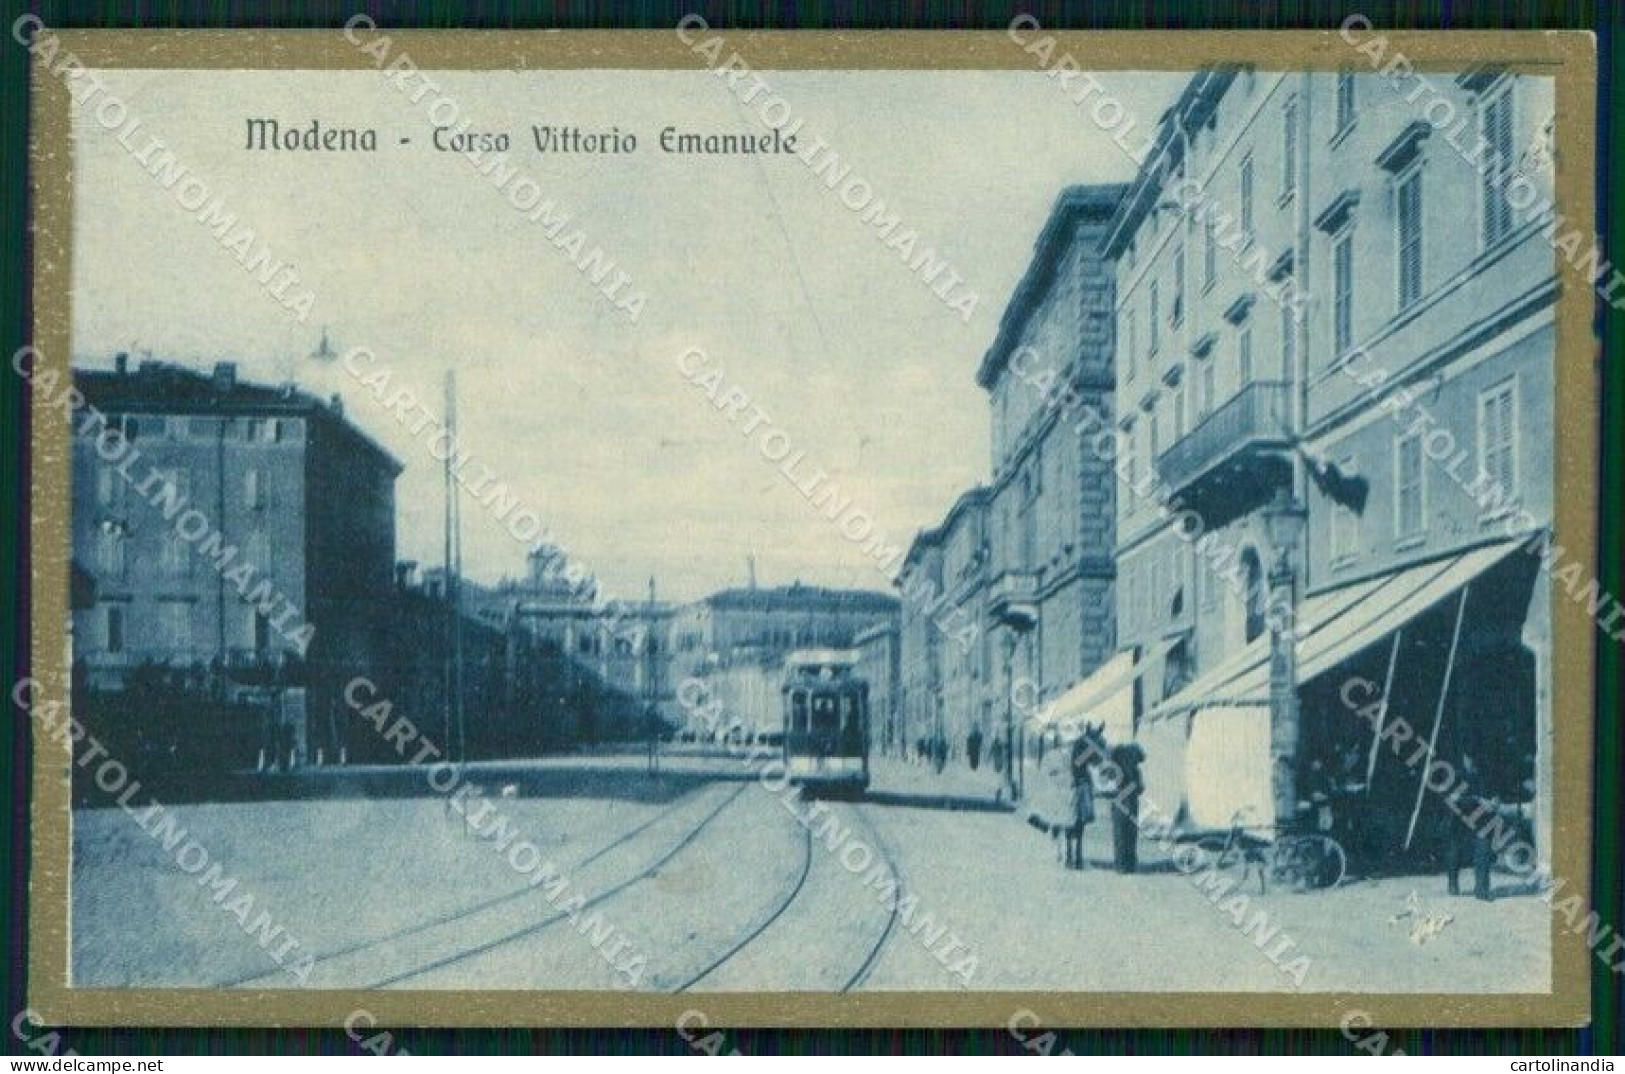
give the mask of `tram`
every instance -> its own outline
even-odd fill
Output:
[[[789,780],[807,794],[860,795],[869,785],[869,700],[867,683],[855,672],[856,654],[848,650],[802,650],[789,653],[785,660],[784,705],[784,759]]]

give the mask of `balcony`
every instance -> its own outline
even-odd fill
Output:
[[[1211,413],[1157,458],[1158,477],[1183,503],[1202,514],[1210,528],[1247,511],[1258,496],[1266,497],[1276,484],[1290,477],[1290,467],[1281,450],[1290,445],[1290,383],[1256,380]]]
[[[999,623],[1020,630],[1028,629],[1037,622],[1037,579],[1035,574],[1022,571],[1004,571],[993,580],[988,591],[988,609],[991,616]]]

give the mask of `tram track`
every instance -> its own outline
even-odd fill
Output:
[[[519,900],[535,892],[534,886],[527,883],[467,906],[417,922],[407,927],[353,942],[323,952],[315,956],[313,964],[319,966],[350,956],[389,945],[474,916]],[[654,816],[626,831],[585,857],[567,866],[567,871],[574,872],[584,869],[607,856],[668,817],[658,811]],[[212,986],[218,988],[234,988],[279,978],[281,971],[269,973],[257,973],[230,979]]]
[[[887,922],[861,965],[840,989],[843,994],[859,987],[869,978],[896,929],[899,918],[899,902],[903,888],[903,878],[896,862],[896,857],[886,845],[874,823],[860,811],[856,804],[849,809],[851,814],[859,819],[869,834],[868,843],[873,850],[884,859],[893,884],[893,895],[889,902]]]
[[[800,896],[805,887],[812,868],[813,860],[812,832],[810,827],[801,824],[803,831],[803,858],[799,872],[787,892],[765,918],[722,954],[684,982],[673,988],[673,992],[687,991],[725,965],[782,919],[791,906]]]
[[[873,873],[866,867],[861,875],[847,867],[835,846],[819,847],[813,824],[801,823],[801,858],[792,878],[770,909],[698,969],[686,971],[679,983],[668,987],[677,994],[708,985],[710,990],[725,992],[750,987],[765,974],[777,974],[815,950],[822,954],[834,942],[834,951],[855,951],[856,968],[837,976],[840,961],[813,970],[816,984],[810,979],[799,987],[805,990],[842,993],[858,989],[869,979],[897,931],[900,913],[896,896],[882,902],[864,880]],[[889,846],[882,840],[872,821],[855,804],[840,809],[848,830],[882,863],[896,892],[901,892],[902,876]],[[865,926],[871,915],[884,920]]]
[[[571,911],[559,911],[523,927],[409,969],[393,973],[357,986],[364,989],[386,988],[464,962],[537,935],[570,918]],[[652,863],[631,877],[613,885],[573,908],[577,915],[593,908],[652,878],[694,842],[744,791],[749,784],[740,784],[691,828],[678,843]]]

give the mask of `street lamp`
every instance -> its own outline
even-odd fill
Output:
[[[1269,621],[1270,631],[1270,714],[1271,784],[1277,830],[1284,828],[1297,813],[1296,766],[1299,731],[1299,707],[1296,658],[1296,550],[1306,522],[1307,512],[1286,488],[1280,488],[1264,513],[1265,529],[1275,555],[1267,576],[1270,589]]]

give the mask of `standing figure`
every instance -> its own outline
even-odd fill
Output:
[[[1118,782],[1114,795],[1112,819],[1114,866],[1119,873],[1131,874],[1137,871],[1138,812],[1144,784],[1142,767],[1145,760],[1145,751],[1136,743],[1130,742],[1117,745],[1111,751],[1111,760],[1118,773]]]
[[[1488,818],[1495,816],[1499,809],[1499,801],[1484,793],[1484,779],[1471,755],[1463,752],[1456,770],[1459,778],[1457,816],[1449,817],[1445,843],[1447,890],[1451,896],[1460,895],[1458,873],[1469,857],[1474,871],[1474,897],[1483,901],[1491,901],[1491,869],[1494,857],[1487,829]]]
[[[1086,864],[1083,849],[1083,838],[1087,825],[1095,820],[1093,771],[1101,762],[1103,741],[1098,730],[1089,726],[1072,744],[1069,767],[1072,781],[1071,800],[1066,833],[1065,864],[1068,869],[1085,870]]]

